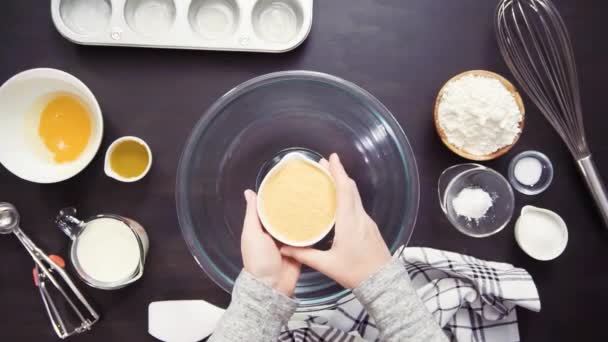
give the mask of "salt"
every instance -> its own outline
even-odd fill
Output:
[[[470,220],[478,220],[484,218],[488,210],[492,207],[493,203],[492,197],[487,192],[480,188],[469,187],[461,190],[453,200],[452,205],[457,215],[462,216]]]
[[[540,179],[542,174],[542,165],[540,161],[535,158],[531,157],[525,157],[518,161],[515,166],[514,171],[514,175],[518,182],[522,184],[530,187],[536,185]]]

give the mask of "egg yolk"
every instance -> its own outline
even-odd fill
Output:
[[[71,96],[65,95],[61,95],[54,98],[46,105],[41,113],[38,131],[39,135],[47,149],[53,154],[53,158],[55,162],[60,163],[72,161],[76,160],[85,149],[88,144],[91,134],[91,117],[88,111],[82,103],[77,99]]]

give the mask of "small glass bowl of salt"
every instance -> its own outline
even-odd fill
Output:
[[[528,195],[536,195],[545,191],[550,185],[553,179],[553,167],[551,162],[547,156],[537,151],[530,150],[521,153],[515,156],[510,163],[509,167],[508,176],[510,182],[515,189],[521,193]]]
[[[512,217],[514,209],[514,195],[511,185],[503,176],[494,170],[475,163],[468,163],[453,166],[445,170],[439,178],[438,191],[440,205],[447,218],[454,227],[465,235],[478,238],[487,237],[497,233],[506,227]]]

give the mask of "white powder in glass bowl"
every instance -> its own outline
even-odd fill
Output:
[[[486,214],[493,204],[493,199],[487,192],[480,188],[469,187],[461,190],[453,200],[452,205],[457,215],[465,217],[468,220],[479,220],[485,217]]]
[[[446,84],[438,106],[438,122],[450,144],[470,154],[478,156],[485,156],[491,154],[504,147],[513,144],[521,131],[520,122],[523,116],[513,95],[498,79],[485,76],[471,75],[465,75]]]

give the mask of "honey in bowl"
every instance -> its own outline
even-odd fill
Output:
[[[270,172],[261,186],[259,192],[260,197],[258,210],[267,230],[284,243],[295,244],[318,241],[328,232],[335,219],[336,203],[336,189],[332,178],[325,172],[310,162],[297,157],[280,164],[278,168]]]
[[[109,163],[111,170],[121,177],[129,179],[130,178],[137,178],[145,173],[150,163],[150,155],[147,148],[141,143],[134,140],[127,139],[117,143],[117,145],[111,150],[109,158]]]
[[[89,142],[92,132],[91,114],[83,103],[78,99],[70,95],[61,94],[54,97],[45,105],[40,114],[38,126],[38,134],[47,150],[51,153],[54,161],[60,163],[75,161],[82,153],[86,148]]]

